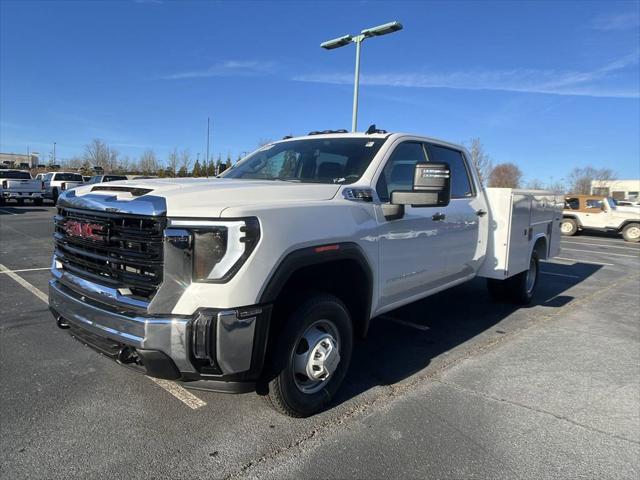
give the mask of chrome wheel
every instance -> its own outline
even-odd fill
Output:
[[[292,358],[294,382],[297,387],[302,393],[311,394],[322,389],[338,367],[340,360],[340,338],[336,326],[330,320],[318,320],[307,328],[298,341]]]
[[[537,263],[533,257],[532,257],[530,261],[530,266],[528,270],[527,270],[525,283],[528,296],[531,295],[535,286],[538,272],[538,267]]]

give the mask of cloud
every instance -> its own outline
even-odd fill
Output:
[[[275,65],[274,62],[264,61],[244,61],[228,60],[212,65],[205,69],[182,72],[162,76],[161,78],[168,80],[175,80],[195,78],[215,77],[226,76],[252,76],[270,74],[273,70]]]
[[[624,13],[603,14],[595,18],[593,22],[592,27],[597,30],[608,31],[632,29],[640,27],[640,14],[637,12],[628,12]]]
[[[475,70],[439,73],[389,73],[362,75],[360,81],[362,85],[397,87],[462,89],[467,90],[486,90],[563,95],[618,98],[640,98],[640,91],[637,86],[626,88],[611,87],[602,83],[622,70],[638,64],[639,53],[637,52],[611,62],[598,69],[587,71],[569,71],[522,69],[498,70]],[[353,84],[353,74],[331,73],[313,73],[292,77],[297,81],[333,84]]]

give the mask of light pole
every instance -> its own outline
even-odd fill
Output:
[[[53,142],[53,162],[55,165],[56,159],[56,142]]]
[[[356,43],[356,49],[355,72],[353,101],[352,122],[352,131],[355,132],[357,128],[357,120],[358,100],[359,88],[360,60],[361,44],[367,38],[376,36],[380,36],[398,31],[403,28],[401,23],[395,21],[360,31],[362,32],[358,36],[347,35],[324,42],[320,46],[325,49],[330,50],[342,47],[352,43]]]

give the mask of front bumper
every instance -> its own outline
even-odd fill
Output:
[[[67,328],[74,337],[117,361],[133,366],[151,376],[191,382],[194,387],[218,391],[237,392],[250,390],[262,372],[270,312],[269,306],[255,306],[237,309],[212,309],[200,310],[192,316],[177,315],[153,316],[126,310],[122,305],[116,306],[103,299],[98,299],[88,290],[79,290],[74,282],[65,281],[66,272],[53,272],[58,274],[49,284],[49,305],[61,328]],[[210,359],[195,358],[196,353],[207,350]]]

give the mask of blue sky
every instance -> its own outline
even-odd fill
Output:
[[[97,136],[133,158],[151,147],[163,158],[172,147],[187,148],[194,154],[205,152],[207,115],[213,119],[213,153],[232,154],[253,150],[260,141],[313,130],[350,127],[354,46],[328,51],[318,48],[322,41],[392,20],[403,22],[404,30],[389,36],[367,40],[363,46],[359,128],[364,129],[372,122],[387,130],[413,132],[460,142],[479,137],[495,162],[516,162],[528,178],[559,179],[575,166],[612,167],[621,178],[640,177],[640,3],[636,2],[309,2],[174,2],[154,0],[98,2],[4,1],[0,3],[0,151],[26,152],[27,147],[46,156],[55,140],[59,159],[82,154],[84,144]]]

